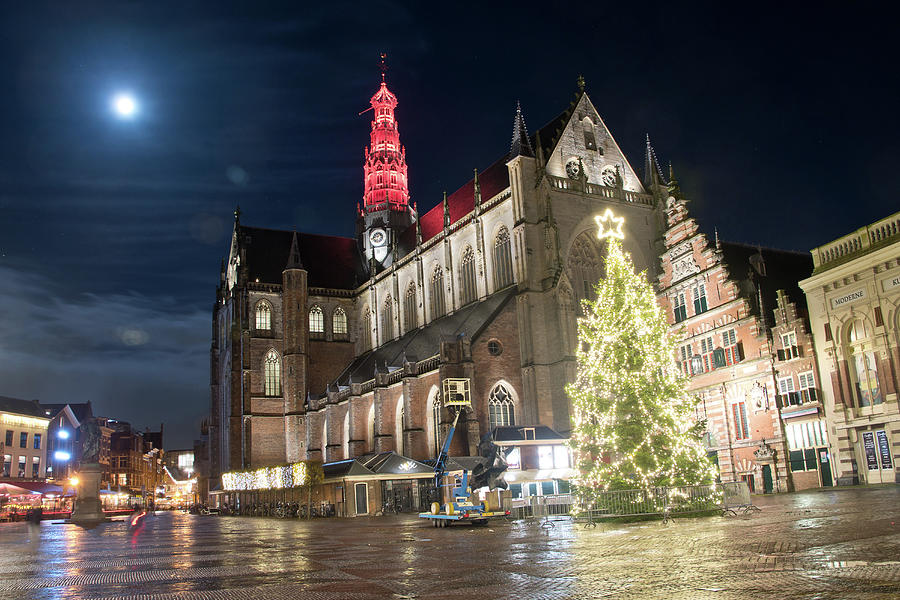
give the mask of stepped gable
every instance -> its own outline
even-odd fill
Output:
[[[508,157],[504,156],[479,173],[482,202],[485,202],[505,189],[509,187],[509,173],[506,164]],[[474,177],[464,185],[447,197],[448,203],[451,225],[470,213],[474,210]],[[443,230],[443,205],[440,203],[421,217],[422,241],[427,241]]]
[[[742,292],[751,302],[757,314],[759,310],[757,295],[753,282],[760,287],[767,312],[776,307],[776,292],[780,289],[784,290],[790,299],[799,306],[805,306],[806,299],[797,282],[810,276],[813,270],[811,254],[760,247],[724,241],[720,243],[724,261],[727,266],[730,278],[738,283]],[[761,254],[765,272],[759,273],[754,264]]]
[[[297,233],[300,255],[308,275],[308,286],[337,289],[355,289],[359,282],[366,280],[360,269],[361,261],[355,239],[350,238],[303,233]],[[250,282],[281,284],[283,270],[288,263],[294,232],[243,226],[239,227],[242,235],[242,245],[247,251],[246,258]]]

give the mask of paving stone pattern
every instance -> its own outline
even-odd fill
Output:
[[[122,521],[109,523],[89,532],[61,522],[42,522],[37,540],[24,523],[0,524],[0,598],[101,598],[217,600],[287,598],[331,599],[474,598],[560,599],[585,598],[746,599],[750,598],[867,599],[900,598],[900,486],[851,488],[756,498],[762,510],[748,517],[681,519],[664,526],[658,521],[627,524],[606,523],[592,530],[568,521],[555,521],[550,528],[533,521],[437,529],[410,516],[302,521],[270,518],[199,516],[160,512],[145,519],[142,527],[133,531]]]

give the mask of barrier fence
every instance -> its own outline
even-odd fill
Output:
[[[750,499],[750,492],[746,482],[740,481],[719,484],[610,491],[598,493],[594,501],[583,506],[576,506],[571,494],[540,496],[509,500],[504,503],[512,518],[521,519],[550,517],[560,515],[570,515],[591,520],[600,520],[604,518],[655,515],[666,516],[704,512],[718,510],[734,514],[739,510],[746,511],[755,508]]]

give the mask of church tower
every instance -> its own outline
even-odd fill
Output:
[[[387,87],[384,75],[385,67],[382,55],[382,80],[379,90],[369,99],[374,115],[371,125],[370,146],[365,149],[363,206],[359,209],[357,225],[359,243],[369,269],[389,266],[393,260],[392,248],[397,245],[400,234],[416,221],[417,217],[409,202],[407,167],[404,148],[400,143],[398,126],[394,112],[398,102],[396,97]]]

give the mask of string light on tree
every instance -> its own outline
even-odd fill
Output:
[[[571,441],[578,471],[574,491],[581,505],[596,500],[599,492],[617,489],[647,489],[660,486],[677,486],[713,483],[715,471],[700,440],[705,423],[692,421],[697,400],[688,394],[682,374],[675,366],[675,346],[668,334],[668,324],[656,301],[654,290],[644,273],[635,273],[630,256],[621,249],[624,220],[608,209],[596,218],[599,238],[607,243],[606,275],[595,287],[595,301],[583,300],[585,316],[578,323],[577,373],[575,381],[566,388],[573,405],[573,428]]]

